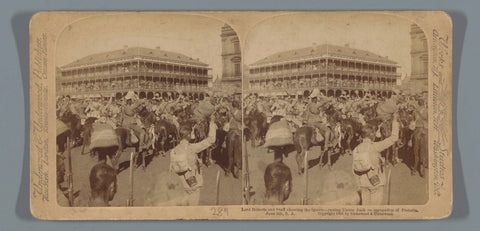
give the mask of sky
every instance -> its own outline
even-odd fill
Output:
[[[257,24],[248,34],[245,42],[244,61],[248,65],[277,52],[312,46],[313,43],[320,45],[325,43],[343,46],[348,43],[350,47],[369,51],[384,56],[398,63],[401,67],[398,71],[404,79],[406,74],[410,75],[411,69],[410,44],[410,27],[412,22],[396,16],[392,16],[381,14],[376,14],[361,12],[352,12],[342,13],[336,12],[334,17],[332,13],[320,12],[306,12],[294,14],[274,17]]]
[[[56,58],[56,66],[62,66],[91,54],[121,49],[126,45],[130,47],[139,46],[150,48],[154,48],[158,46],[163,50],[181,53],[208,64],[212,68],[211,73],[214,79],[222,74],[221,47],[220,33],[224,22],[205,17],[173,14],[157,14],[134,12],[129,12],[124,14],[95,16],[80,20],[67,26],[57,39]],[[245,64],[250,64],[276,52],[312,46],[313,42],[320,45],[325,43],[342,46],[347,44],[351,47],[370,51],[389,58],[399,64],[401,76],[410,75],[411,66],[410,49],[410,28],[411,22],[396,16],[361,12],[335,12],[334,16],[331,12],[306,12],[273,17],[260,22],[249,31],[246,37],[243,56]]]
[[[122,15],[106,15],[90,17],[73,23],[66,27],[57,40],[56,54],[56,66],[62,66],[76,60],[92,54],[121,49],[126,45],[130,47],[137,46],[156,49],[154,48],[159,47],[163,50],[180,53],[201,61],[208,64],[212,69],[210,72],[215,79],[217,75],[221,77],[222,70],[221,51],[221,42],[220,33],[224,22],[209,18],[200,16],[195,16],[177,15],[173,14],[163,15],[134,12],[130,12]]]

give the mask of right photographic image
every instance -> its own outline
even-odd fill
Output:
[[[306,12],[302,13],[291,13],[266,19],[250,30],[245,40],[243,62],[243,120],[244,128],[243,177],[245,204],[258,205],[275,204],[298,205],[424,205],[428,200],[428,46],[424,31],[415,23],[402,17],[380,12]]]

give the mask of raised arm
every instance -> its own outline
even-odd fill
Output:
[[[208,137],[200,142],[192,144],[190,146],[195,153],[196,153],[200,152],[204,150],[215,143],[216,139],[216,133],[217,127],[213,119],[213,115],[209,125],[209,130]]]
[[[377,142],[374,143],[374,147],[376,151],[380,152],[386,149],[392,145],[398,140],[399,136],[399,125],[398,123],[396,114],[395,113],[392,123],[392,131],[391,136],[381,141]]]

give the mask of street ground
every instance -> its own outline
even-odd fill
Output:
[[[319,160],[319,155],[320,147],[312,147],[308,152],[308,159],[311,166],[308,171],[308,204],[341,204],[358,198],[357,187],[352,169],[352,156],[348,154],[342,155],[333,155],[334,162],[331,170],[329,170],[327,165],[320,167]],[[400,155],[399,158],[403,158],[403,162],[396,164],[393,168],[390,164],[391,173],[390,196],[388,200],[388,187],[385,188],[384,204],[401,205],[412,205],[425,204],[428,199],[427,183],[428,175],[423,178],[417,174],[412,176],[407,164],[410,160],[407,155]],[[253,150],[249,142],[246,146],[248,155],[250,182],[255,192],[251,199],[250,204],[262,204],[265,192],[264,180],[263,177],[267,165],[273,162],[273,153],[268,153],[267,149],[263,147],[256,147]],[[305,197],[305,180],[304,175],[299,175],[297,169],[297,164],[295,160],[296,151],[292,151],[283,161],[286,165],[290,167],[292,174],[292,191],[289,198],[285,202],[285,204],[292,205],[300,205]]]
[[[237,205],[242,203],[242,194],[241,179],[236,179],[231,176],[227,177],[219,165],[215,164],[207,168],[204,165],[202,168],[204,180],[204,186],[201,190],[200,197],[200,205],[215,205],[217,192],[216,187],[216,182],[217,172],[220,172],[220,183],[219,204],[224,205]],[[166,157],[157,156],[150,160],[144,171],[142,167],[134,168],[134,206],[144,206],[148,198],[148,194],[154,186],[160,173],[168,171],[169,163],[168,153]],[[74,191],[79,193],[75,200],[75,206],[88,206],[88,203],[90,194],[89,175],[91,168],[98,163],[96,158],[90,156],[89,154],[85,155],[81,155],[81,146],[71,149]],[[134,149],[130,148],[124,150],[120,159],[121,165],[124,169],[117,174],[117,192],[114,198],[109,205],[118,207],[125,206],[130,193],[130,182],[129,178],[130,174],[129,159],[130,154]],[[65,201],[62,195],[57,195],[57,201],[64,206],[69,206],[60,203]],[[61,186],[67,187],[66,181]]]

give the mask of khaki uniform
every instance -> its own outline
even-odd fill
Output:
[[[362,202],[363,205],[380,205],[382,202],[384,194],[384,187],[386,183],[386,178],[385,173],[382,169],[382,164],[383,160],[380,153],[391,146],[398,140],[399,132],[399,126],[397,121],[392,121],[392,135],[384,140],[378,142],[374,142],[368,138],[364,138],[363,142],[354,149],[353,154],[354,161],[357,159],[370,166],[370,169],[365,172],[354,172],[357,179],[358,185],[360,187]],[[373,185],[368,177],[373,175],[378,175],[380,181],[377,185]],[[369,155],[360,155],[363,153],[367,153]]]
[[[136,103],[129,105],[125,105],[123,109],[123,116],[122,127],[127,128],[133,130],[135,134],[138,138],[140,146],[140,149],[146,148],[144,142],[145,131],[141,128],[141,124],[137,124],[137,118],[135,118],[136,111],[135,110],[139,105],[141,103]]]

